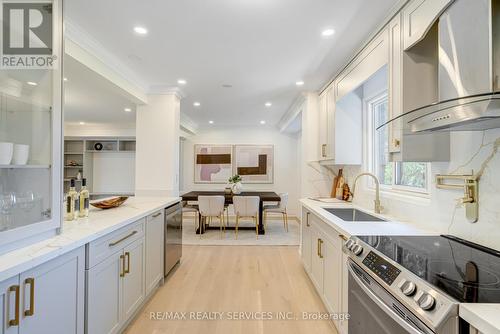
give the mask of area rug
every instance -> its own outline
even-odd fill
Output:
[[[281,219],[268,219],[266,232],[264,235],[260,235],[256,238],[255,230],[239,230],[238,235],[238,239],[235,239],[235,230],[228,230],[221,235],[219,230],[209,230],[204,233],[201,238],[196,232],[196,225],[192,214],[185,214],[183,220],[183,244],[188,245],[203,245],[248,246],[252,245],[281,246],[295,246],[299,245],[300,239],[300,224],[294,219],[289,219],[289,229],[286,233]],[[251,221],[240,221],[240,226],[246,226],[250,227],[254,226]],[[234,226],[235,222],[234,217],[230,217],[230,226]],[[213,221],[212,226],[219,226],[219,221]]]

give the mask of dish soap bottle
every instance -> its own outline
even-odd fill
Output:
[[[82,186],[79,195],[79,216],[80,218],[84,218],[88,217],[89,213],[89,192],[86,185],[86,178],[82,178]]]

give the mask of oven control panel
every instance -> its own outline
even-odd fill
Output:
[[[401,272],[401,271],[378,255],[371,251],[370,251],[363,261],[363,264],[380,278],[386,283],[390,286],[395,280]]]

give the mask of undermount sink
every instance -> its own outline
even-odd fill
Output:
[[[322,208],[325,210],[339,218],[345,221],[358,222],[381,222],[386,220],[377,217],[356,209],[348,208]]]

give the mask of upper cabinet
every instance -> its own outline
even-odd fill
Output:
[[[0,69],[0,253],[22,245],[33,241],[41,236],[54,235],[61,224],[61,142],[62,120],[62,39],[62,0],[54,0],[51,5],[29,4],[30,8],[13,3],[7,10],[37,11],[42,19],[50,23],[43,28],[52,30],[52,35],[43,34],[37,37],[33,33],[28,39],[21,36],[27,29],[10,31],[10,39],[17,39],[3,53],[2,65]],[[37,48],[30,49],[32,42],[29,38],[36,38]],[[5,24],[4,32],[11,28]],[[16,27],[19,22],[10,22]]]
[[[389,56],[389,118],[394,119],[402,114],[402,42],[401,15],[399,12],[391,21],[388,26]],[[388,130],[389,140],[389,153],[396,153],[401,151],[402,131],[400,120],[390,125]]]
[[[320,149],[319,156],[320,161],[330,160],[334,159],[335,131],[335,99],[333,85],[330,85],[319,97],[319,145]]]
[[[442,12],[454,1],[452,0],[413,0],[402,10],[404,29],[403,42],[404,50],[408,50],[424,38],[424,37],[428,32],[433,24],[439,17]]]

